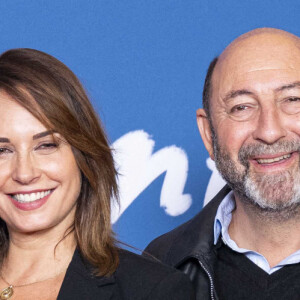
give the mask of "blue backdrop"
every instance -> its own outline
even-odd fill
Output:
[[[300,11],[299,0],[232,1],[204,0],[160,0],[155,1],[129,0],[102,1],[98,0],[32,0],[28,1],[2,0],[0,4],[0,51],[18,47],[34,48],[50,53],[68,65],[82,81],[105,125],[112,144],[115,149],[116,160],[120,174],[121,208],[113,213],[114,228],[121,240],[142,249],[150,240],[184,222],[196,214],[203,207],[204,199],[208,200],[219,189],[222,184],[211,163],[201,141],[196,124],[196,109],[201,106],[201,93],[206,70],[211,59],[220,53],[227,44],[239,35],[257,27],[276,27],[300,35],[299,21]]]

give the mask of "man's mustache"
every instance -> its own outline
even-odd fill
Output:
[[[300,152],[300,140],[296,139],[298,140],[286,140],[278,141],[270,145],[264,143],[260,143],[250,144],[242,146],[239,152],[238,156],[240,163],[246,167],[248,167],[249,163],[249,159],[259,156],[264,155],[272,155],[281,153],[285,153]]]

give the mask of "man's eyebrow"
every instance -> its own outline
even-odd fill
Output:
[[[10,141],[8,138],[0,137],[0,143],[9,143]]]
[[[224,98],[223,99],[224,102],[228,101],[229,99],[234,98],[238,96],[245,95],[253,95],[253,93],[248,90],[244,89],[240,89],[242,90],[233,90],[226,94]]]
[[[277,92],[282,92],[282,91],[296,88],[300,88],[300,81],[295,81],[297,82],[294,82],[290,84],[284,85],[280,87],[275,90]]]
[[[48,130],[50,131],[45,131],[34,135],[33,137],[33,141],[34,140],[44,137],[48,135],[51,135],[55,132],[52,130]]]

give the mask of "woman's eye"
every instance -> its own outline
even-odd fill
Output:
[[[58,145],[56,143],[50,142],[52,143],[43,143],[36,147],[35,150],[39,150],[45,152],[52,152],[52,151],[57,149]]]
[[[57,144],[55,143],[45,143],[41,145],[40,144],[40,148],[56,148],[57,146]]]

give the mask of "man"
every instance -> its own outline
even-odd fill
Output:
[[[206,77],[203,95],[203,109],[197,111],[198,126],[205,146],[223,177],[228,183],[210,203],[193,219],[152,242],[145,251],[188,274],[196,289],[198,299],[300,299],[300,123],[300,39],[292,34],[277,29],[261,28],[244,34],[231,43],[218,58],[211,63]]]

